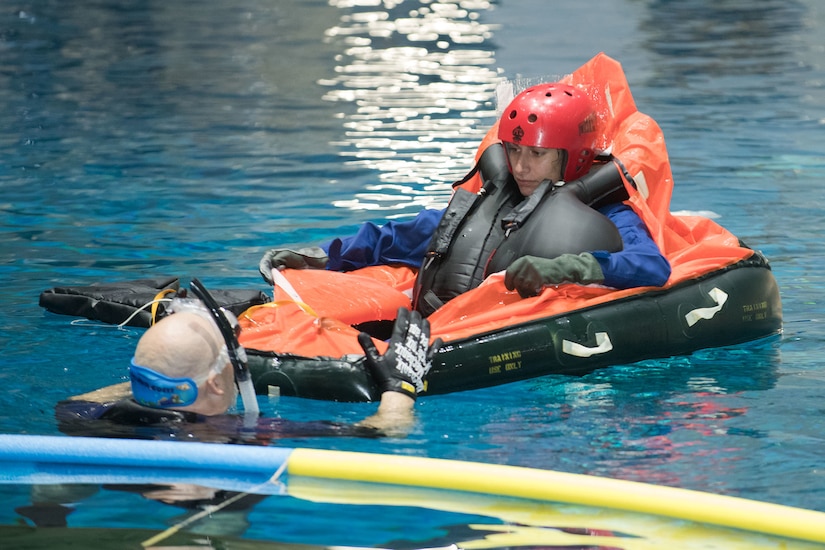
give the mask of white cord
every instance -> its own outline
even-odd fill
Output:
[[[291,299],[297,303],[304,303],[300,296],[284,275],[277,269],[275,267],[270,271],[274,286],[281,287]]]
[[[73,325],[77,325],[89,327],[104,328],[114,328],[121,329],[127,325],[130,321],[142,311],[151,306],[157,303],[170,302],[173,300],[169,298],[159,298],[151,301],[138,308],[128,317],[124,321],[117,325],[92,323],[90,319],[75,319],[69,324]]]

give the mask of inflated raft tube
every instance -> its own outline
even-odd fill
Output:
[[[578,309],[446,342],[436,355],[423,396],[489,387],[550,374],[583,375],[603,367],[691,353],[701,349],[729,346],[778,334],[783,324],[778,286],[763,255],[755,252],[751,258],[667,289],[654,290],[590,307]],[[368,373],[361,355],[349,357],[305,356],[247,349],[250,373],[256,392],[334,401],[376,401],[381,392]],[[152,306],[157,305],[156,318],[163,317],[166,302],[183,293],[177,278],[161,278],[77,287],[58,287],[41,293],[40,304],[51,312],[84,317],[112,324],[149,327],[152,316]],[[238,290],[213,291],[219,303],[239,315],[251,306],[270,301],[261,291]]]
[[[751,258],[699,278],[663,290],[655,290],[590,307],[547,317],[445,343],[435,356],[423,396],[484,388],[551,374],[582,375],[607,366],[687,354],[703,349],[734,345],[778,334],[782,327],[781,301],[778,286],[766,260],[756,252]],[[251,374],[257,394],[277,394],[335,401],[371,401],[380,399],[379,390],[367,373],[362,357],[351,358],[306,357],[247,349]]]

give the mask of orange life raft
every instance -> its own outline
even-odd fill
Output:
[[[525,299],[504,287],[502,274],[491,275],[482,285],[452,300],[429,317],[433,337],[440,337],[446,342],[436,355],[424,395],[479,388],[550,374],[582,374],[604,366],[690,353],[699,349],[732,345],[780,333],[783,324],[778,287],[766,259],[713,220],[705,217],[673,215],[669,210],[673,181],[663,135],[655,121],[637,110],[620,63],[601,53],[563,80],[587,90],[598,110],[600,141],[596,149],[608,151],[620,160],[633,181],[624,181],[630,205],[645,222],[655,241],[672,266],[672,274],[664,287],[622,290],[570,284],[547,288],[537,297]],[[240,316],[242,345],[248,350],[257,393],[265,393],[277,386],[281,394],[321,399],[354,401],[379,399],[378,390],[365,369],[357,335],[362,329],[374,334],[380,349],[399,306],[408,306],[416,271],[405,267],[377,266],[346,273],[317,270],[284,271],[295,293],[276,287],[273,302],[250,308]],[[479,146],[479,154],[497,139],[495,125]],[[479,175],[462,184],[473,192],[481,186]]]

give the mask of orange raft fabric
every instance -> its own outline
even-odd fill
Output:
[[[246,348],[307,356],[341,357],[350,354],[364,354],[357,340],[358,331],[351,326],[366,321],[394,320],[399,307],[411,307],[410,297],[417,270],[405,267],[374,266],[362,269],[357,272],[343,273],[321,270],[287,270],[283,273],[301,299],[298,303],[279,287],[274,287],[273,302],[248,309],[238,318],[241,329],[240,343]],[[376,341],[376,346],[382,353],[386,348],[386,344]]]
[[[630,197],[627,202],[645,222],[657,244],[671,264],[672,273],[665,288],[734,263],[750,256],[754,252],[740,246],[735,236],[712,220],[699,216],[674,216],[670,211],[673,180],[663,134],[655,120],[637,110],[621,65],[601,52],[563,81],[587,91],[597,108],[600,136],[597,150],[610,152],[619,159],[637,186],[624,181]],[[350,324],[372,319],[391,319],[399,305],[409,305],[408,293],[414,278],[413,270],[383,266],[346,273],[301,271],[285,273],[314,313],[293,304],[280,307],[259,308],[242,316],[242,344],[248,348],[311,356],[340,357],[347,354],[363,354],[356,340],[357,332]],[[536,319],[603,303],[617,298],[647,292],[651,287],[622,290],[570,284],[546,288],[538,297],[523,299],[504,288],[502,274],[493,274],[480,286],[452,300],[430,317],[432,336],[451,341]],[[497,141],[497,125],[487,133],[478,150],[477,157],[491,144]],[[377,274],[390,284],[360,285],[362,277],[372,278]],[[477,175],[462,185],[469,190],[477,192],[481,180]]]

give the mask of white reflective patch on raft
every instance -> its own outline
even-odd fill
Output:
[[[714,317],[716,313],[720,311],[726,302],[729,295],[715,286],[708,294],[717,305],[712,307],[700,308],[692,310],[685,315],[686,322],[691,327],[699,321],[703,319],[708,320]]]
[[[562,342],[562,351],[569,355],[586,358],[595,355],[605,353],[613,349],[609,336],[606,332],[595,332],[596,347],[590,347],[564,339]]]

